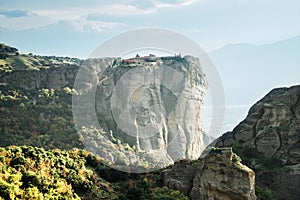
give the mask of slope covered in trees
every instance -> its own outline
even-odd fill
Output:
[[[8,146],[10,147],[0,148],[0,199],[88,199],[86,200],[95,199],[160,199],[187,199],[183,194],[178,191],[162,187],[160,172],[149,174],[130,174],[113,170],[101,164],[101,160],[85,150],[73,149],[68,151],[57,149],[46,151],[44,149],[30,146]]]

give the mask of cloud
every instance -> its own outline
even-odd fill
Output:
[[[73,9],[68,10],[37,10],[31,15],[24,15],[27,17],[7,17],[0,14],[0,26],[1,26],[9,30],[19,31],[21,30],[34,29],[44,27],[55,24],[62,23],[66,25],[71,26],[75,31],[82,32],[100,32],[118,27],[126,26],[124,24],[116,22],[106,22],[106,20],[100,19],[90,19],[88,14],[91,12],[95,12],[98,10],[87,10]]]
[[[37,10],[36,12],[38,16],[48,18],[54,20],[60,21],[61,20],[76,20],[78,19],[87,17],[91,19],[94,18],[94,20],[100,16],[117,16],[115,17],[127,16],[142,15],[149,14],[155,12],[155,10],[151,8],[152,9],[145,9],[147,10],[140,9],[131,5],[112,4],[110,5],[106,5],[99,7],[76,8],[60,10],[56,9],[57,10],[49,10],[51,9],[43,10]],[[101,20],[101,17],[100,19],[97,20]]]
[[[26,10],[16,9],[18,10],[6,10],[0,9],[0,15],[2,15],[9,18],[15,18],[26,17],[34,15],[34,13]]]
[[[188,6],[195,3],[199,1],[200,0],[183,0],[173,1],[159,0],[161,1],[156,1],[156,4],[155,4],[157,8],[172,7],[181,7]]]
[[[156,11],[155,10],[153,7],[151,7],[144,9],[138,7],[133,5],[115,4],[111,4],[113,5],[108,5],[103,8],[90,9],[91,13],[98,13],[102,14],[119,16],[133,15],[139,15],[150,14]]]
[[[200,28],[196,28],[194,29],[188,30],[185,32],[190,33],[202,33],[208,30],[203,28],[202,29]]]
[[[61,20],[74,19],[85,16],[107,15],[108,16],[126,16],[143,15],[155,13],[158,9],[162,8],[171,7],[181,7],[190,5],[200,0],[179,0],[175,1],[157,0],[146,0],[142,1],[138,0],[133,0],[126,4],[117,2],[109,4],[89,6],[76,7],[72,7],[68,9],[40,9],[35,12],[40,16],[48,17]]]
[[[151,12],[148,11],[151,11],[152,13],[157,11],[158,9],[162,8],[181,7],[187,6],[197,2],[200,0],[177,0],[173,1],[167,0],[146,0],[142,1],[138,0],[135,0],[133,1],[129,4],[137,9],[144,10],[146,14]],[[147,11],[149,12],[146,12]]]
[[[19,18],[6,17],[2,15],[0,15],[0,26],[8,30],[13,31],[19,31],[29,29],[34,29],[43,27],[47,26],[56,22],[55,20],[51,20],[47,18],[36,16],[18,17]]]
[[[94,21],[88,20],[84,18],[81,18],[81,19],[69,21],[65,21],[63,22],[73,27],[76,31],[81,32],[86,32],[97,33],[112,29],[122,27],[127,25],[124,24],[111,22],[99,21]]]
[[[196,0],[177,0],[173,1],[161,0],[126,0],[128,1],[115,0],[108,2],[100,2],[95,0],[88,4],[75,2],[66,7],[64,4],[60,5],[49,4],[49,6],[38,4],[29,8],[26,3],[17,3],[22,6],[13,8],[12,4],[6,3],[7,5],[0,9],[0,26],[4,27],[10,30],[22,30],[47,26],[51,24],[60,22],[61,21],[73,21],[73,25],[77,31],[84,31],[88,30],[91,32],[99,32],[111,28],[111,26],[115,27],[120,26],[120,22],[123,22],[124,17],[129,17],[131,18],[137,16],[150,16],[151,14],[159,12],[160,9],[187,6],[198,1]],[[85,17],[85,22],[81,21]],[[108,21],[110,21],[108,25]]]

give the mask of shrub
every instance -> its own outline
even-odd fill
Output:
[[[283,167],[283,165],[280,159],[276,158],[277,157],[274,157],[270,158],[266,158],[262,160],[262,164],[265,168],[270,169],[274,169]]]
[[[256,185],[255,191],[256,189],[256,195],[258,200],[275,200],[279,199],[278,195],[276,194],[271,190],[267,188],[259,187],[261,186]]]
[[[168,187],[165,186],[161,188],[155,188],[152,193],[151,196],[153,197],[150,199],[155,200],[188,200],[188,197],[187,197],[179,191],[177,190],[173,190],[168,188]]]

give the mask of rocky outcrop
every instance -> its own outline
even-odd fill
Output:
[[[164,171],[164,184],[170,188],[179,190],[189,197],[193,200],[209,200],[213,199],[232,200],[236,199],[237,200],[245,199],[249,200],[256,199],[255,192],[255,174],[251,169],[241,163],[240,159],[237,155],[233,153],[231,148],[224,148],[222,149],[212,149],[207,156],[195,161],[181,161],[177,163],[170,169]]]
[[[127,66],[122,64],[121,60],[108,58],[99,60],[92,59],[88,60],[84,63],[86,69],[94,75],[91,77],[82,79],[92,80],[93,78],[97,81],[90,83],[97,86],[95,94],[97,116],[101,127],[108,132],[112,132],[112,136],[140,150],[149,152],[154,151],[165,151],[173,160],[184,159],[197,159],[204,147],[203,143],[201,113],[204,96],[207,85],[205,77],[201,69],[200,60],[187,55],[185,58],[177,57],[158,58],[159,61],[155,62]],[[112,151],[112,155],[106,155],[111,158],[116,155]]]
[[[53,66],[47,68],[43,68],[36,70],[15,70],[9,73],[4,74],[0,74],[0,85],[4,85],[10,88],[18,88],[29,90],[35,90],[45,88],[50,88],[54,89],[66,87],[73,87],[74,81],[76,77],[77,72],[80,66],[78,65],[60,65],[55,67]]]
[[[300,85],[287,88],[279,88],[273,90],[251,108],[245,120],[243,121],[231,132],[226,133],[218,139],[215,146],[222,147],[234,146],[240,148],[242,156],[248,160],[248,164],[256,171],[257,177],[257,183],[262,186],[270,189],[276,193],[282,198],[287,199],[298,199],[300,195],[300,172],[299,168],[300,160]]]

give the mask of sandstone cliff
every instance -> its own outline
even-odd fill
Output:
[[[222,147],[226,147],[233,146],[236,152],[246,161],[247,165],[255,170],[257,178],[257,184],[261,187],[270,189],[282,199],[299,199],[300,193],[300,105],[300,85],[287,88],[282,88],[274,89],[251,108],[245,120],[243,121],[231,132],[226,133],[216,141],[215,146]]]
[[[166,154],[166,158],[173,160],[184,159],[194,159],[198,158],[204,147],[203,143],[201,114],[205,91],[207,86],[205,77],[201,69],[201,64],[199,60],[190,56],[183,57],[175,57],[157,58],[157,62],[146,63],[131,65],[125,65],[126,61],[111,58],[97,59],[89,59],[83,63],[83,68],[81,68],[74,87],[79,91],[84,91],[90,94],[81,100],[80,96],[73,99],[79,109],[75,108],[75,113],[84,117],[76,119],[80,126],[89,126],[86,119],[89,113],[83,113],[91,109],[80,105],[86,105],[86,101],[95,93],[95,99],[97,118],[101,127],[107,132],[111,132],[110,140],[120,140],[141,151],[152,152],[160,152],[161,155]],[[116,153],[110,150],[101,149],[106,152],[102,155],[113,162],[117,161],[119,156],[123,152]],[[126,163],[136,160],[127,155],[123,157]],[[91,140],[83,133],[82,138],[90,145],[87,140]],[[97,146],[102,146],[101,141]]]
[[[240,158],[232,152],[231,148],[215,149],[214,147],[207,156],[196,161],[181,161],[177,163],[170,169],[164,171],[164,184],[170,188],[179,190],[189,197],[193,200],[210,200],[214,199],[223,200],[243,200],[241,199],[249,200],[256,199],[255,192],[255,174],[251,169],[241,163]]]

